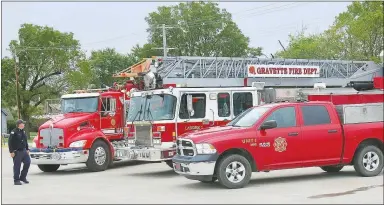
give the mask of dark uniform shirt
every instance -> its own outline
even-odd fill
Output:
[[[12,130],[8,141],[9,152],[12,153],[18,150],[20,151],[25,149],[28,150],[29,150],[27,139],[27,137],[24,130],[17,128],[16,128]]]

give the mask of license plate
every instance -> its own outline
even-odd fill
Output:
[[[181,171],[181,165],[178,163],[174,163],[174,167],[177,171]]]
[[[139,158],[144,158],[149,159],[150,157],[150,152],[139,152],[138,155]]]

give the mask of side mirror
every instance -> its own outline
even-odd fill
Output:
[[[261,125],[260,130],[272,129],[277,127],[277,124],[275,120],[270,120],[265,122]]]
[[[188,112],[192,117],[194,113],[193,107],[192,96],[193,95],[187,95],[187,108]]]

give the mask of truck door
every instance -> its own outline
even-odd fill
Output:
[[[275,120],[277,124],[276,128],[265,130],[258,130],[258,137],[257,148],[255,148],[257,155],[262,156],[263,159],[268,170],[269,169],[280,169],[297,167],[301,162],[301,155],[300,150],[302,150],[301,143],[301,133],[299,124],[297,118],[298,115],[297,106],[293,105],[278,107],[273,111],[265,118],[264,122],[271,120]]]
[[[101,128],[102,132],[108,136],[112,136],[117,135],[122,133],[122,110],[122,106],[117,106],[117,100],[115,97],[109,96],[107,97],[102,97],[101,100],[101,113],[100,111],[101,119]]]
[[[212,121],[213,118],[211,110],[207,109],[207,97],[206,93],[181,93],[181,98],[179,108],[179,113],[177,127],[177,134],[178,136],[187,132],[195,130],[199,130],[203,128],[211,126],[213,122]],[[188,110],[187,97],[189,94],[192,99],[192,108],[193,110],[190,114]]]
[[[325,105],[300,105],[300,115],[302,119],[302,127],[301,127],[303,138],[302,154],[304,166],[317,166],[331,164],[335,164],[339,163],[342,151],[343,141],[342,130],[341,126],[337,120],[332,121],[331,119],[335,119],[337,116],[331,118],[327,108]]]

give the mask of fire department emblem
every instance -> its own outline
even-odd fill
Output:
[[[286,138],[278,137],[279,138],[275,139],[274,144],[275,151],[280,152],[281,152],[285,151],[287,147],[287,143],[285,139]]]
[[[111,119],[111,124],[113,127],[116,123],[115,119]]]

